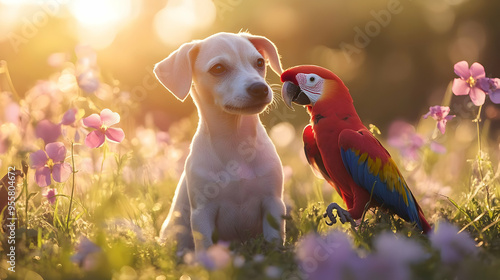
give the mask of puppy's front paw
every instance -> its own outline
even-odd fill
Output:
[[[284,241],[283,238],[282,228],[284,228],[283,220],[277,221],[275,217],[270,214],[266,214],[265,220],[263,224],[263,232],[264,238],[267,242],[274,243],[282,246]]]

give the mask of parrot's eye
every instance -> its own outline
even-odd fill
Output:
[[[265,63],[264,59],[260,58],[257,60],[256,66],[259,68],[261,68],[265,67]]]
[[[210,68],[209,72],[214,75],[220,75],[226,72],[226,68],[221,64],[217,64],[215,65],[211,68]]]
[[[313,74],[311,73],[306,75],[307,86],[315,86],[321,79],[322,78],[315,74]]]

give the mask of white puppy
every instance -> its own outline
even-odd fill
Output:
[[[172,240],[177,241],[178,251],[182,251],[194,249],[198,251],[204,250],[213,244],[213,239],[243,241],[262,233],[266,241],[282,242],[284,238],[284,222],[285,206],[282,199],[283,189],[283,172],[279,157],[258,116],[272,102],[273,92],[265,80],[267,61],[273,71],[279,75],[282,71],[279,55],[274,44],[266,38],[245,33],[218,33],[205,39],[184,44],[155,66],[154,72],[162,84],[179,99],[183,101],[190,93],[198,109],[199,121],[197,130],[192,141],[190,153],[185,164],[185,168],[176,190],[170,211],[161,229],[160,237],[161,241]]]

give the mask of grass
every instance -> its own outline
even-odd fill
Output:
[[[162,132],[150,123],[140,127],[130,123],[122,123],[127,138],[121,143],[110,143],[96,149],[89,149],[82,144],[85,133],[75,140],[74,133],[81,131],[80,119],[109,106],[114,110],[131,104],[125,99],[110,97],[101,99],[74,86],[72,92],[64,96],[50,96],[52,102],[39,109],[35,106],[38,96],[35,90],[28,92],[23,100],[11,101],[21,106],[20,122],[17,129],[9,135],[8,149],[0,155],[2,174],[6,174],[10,165],[24,170],[25,175],[18,186],[16,197],[16,246],[15,272],[8,271],[8,229],[3,228],[4,233],[0,238],[0,279],[283,279],[314,279],[318,269],[311,272],[307,268],[308,253],[304,238],[314,236],[319,243],[337,232],[347,236],[357,260],[368,265],[384,260],[382,248],[378,245],[383,235],[388,232],[398,239],[416,244],[415,255],[419,261],[394,265],[404,269],[410,279],[500,279],[500,235],[499,166],[491,160],[498,157],[498,149],[486,136],[482,136],[482,148],[478,156],[476,142],[472,141],[458,147],[451,136],[440,143],[448,148],[446,154],[436,154],[424,146],[418,151],[420,158],[410,160],[403,158],[397,150],[386,145],[390,149],[430,222],[440,231],[446,221],[457,229],[447,237],[451,240],[473,240],[475,251],[461,251],[464,247],[460,244],[450,245],[443,250],[430,238],[415,231],[414,227],[395,216],[380,210],[372,209],[366,211],[361,225],[355,229],[339,224],[329,227],[322,216],[328,203],[335,202],[344,205],[340,197],[322,180],[315,177],[302,157],[301,128],[289,131],[295,136],[292,142],[277,147],[286,170],[285,197],[290,210],[286,216],[287,236],[284,246],[266,243],[261,236],[241,244],[220,244],[206,256],[176,255],[174,245],[159,245],[156,238],[170,206],[190,140],[196,125],[196,117],[185,119],[173,125],[168,132]],[[44,147],[44,142],[30,133],[42,119],[39,112],[56,124],[62,115],[70,107],[84,110],[73,126],[63,126],[63,134],[57,138],[69,149],[67,160],[73,168],[71,177],[63,183],[53,183],[50,187],[58,190],[55,204],[51,204],[34,181],[35,170],[27,168],[26,163],[31,153]],[[467,155],[477,155],[461,163],[453,178],[442,176],[450,171],[450,162]],[[331,258],[343,258],[332,249],[332,253],[317,262],[318,267],[336,266]],[[435,123],[428,119],[417,125],[418,131],[425,134],[432,130]],[[453,251],[458,261],[448,262],[443,254],[445,249]],[[347,268],[341,279],[363,278]],[[461,119],[451,126],[461,123],[473,125],[471,120]],[[432,182],[440,187],[431,191],[426,182]],[[374,272],[371,276],[376,279],[386,272]],[[5,123],[1,132],[13,127]],[[3,100],[2,107],[10,102]]]

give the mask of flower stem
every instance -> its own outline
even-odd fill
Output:
[[[12,93],[15,101],[19,102],[20,98],[14,86],[11,78],[10,75],[7,63],[5,60],[0,60],[0,74],[4,74],[6,77],[7,82],[9,89]]]
[[[108,147],[106,142],[104,143],[103,152],[103,156],[100,169],[99,177],[98,182],[98,186],[102,185],[101,184],[101,180],[103,171],[104,164],[106,157]]]
[[[26,225],[26,229],[29,229],[29,220],[28,215],[29,197],[28,190],[27,175],[25,171],[25,175],[23,179],[23,185],[25,196],[25,213]]]
[[[481,182],[483,181],[482,166],[481,167],[482,155],[481,140],[480,129],[480,125],[481,119],[480,117],[482,109],[482,104],[479,108],[478,113],[476,117],[473,121],[476,122],[477,133],[478,145],[478,171],[480,178]]]
[[[75,183],[75,174],[76,174],[74,158],[74,144],[75,143],[71,142],[71,150],[72,170],[72,188],[71,192],[70,201],[67,218],[66,223],[66,229],[69,234],[69,223],[71,215],[73,198],[74,197]]]

